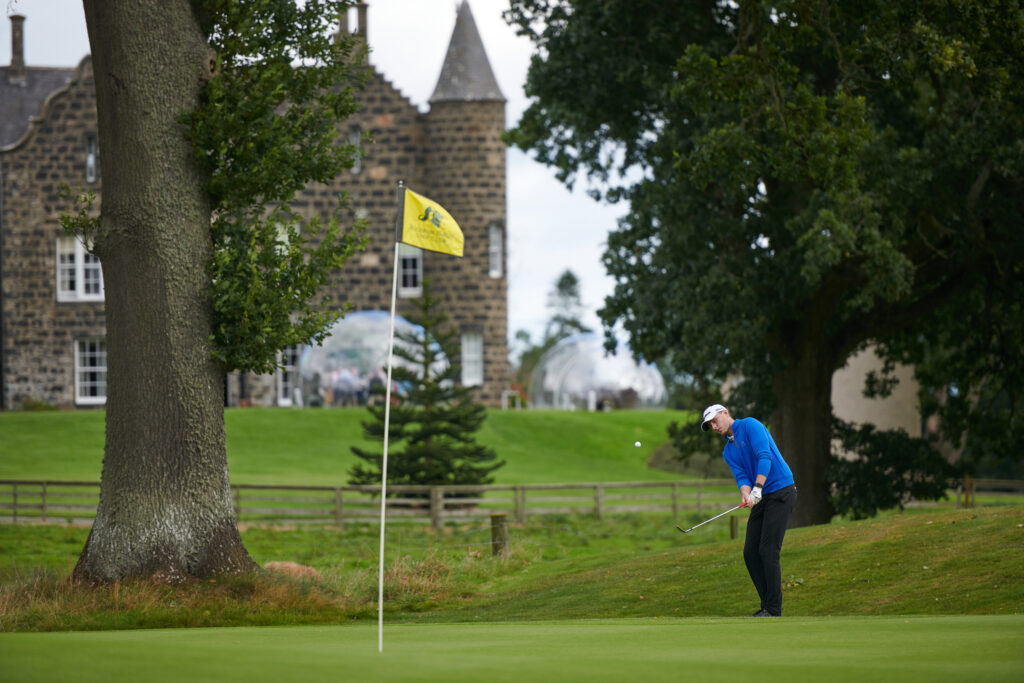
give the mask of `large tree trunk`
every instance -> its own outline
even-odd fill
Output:
[[[222,399],[223,374],[211,359],[208,346],[212,312],[206,267],[211,251],[209,232],[211,209],[203,175],[175,117],[194,107],[211,68],[210,53],[188,0],[84,0],[94,66],[103,170],[102,220],[96,243],[105,277],[108,360],[106,434],[100,501],[95,522],[73,576],[96,583],[153,576],[171,580],[250,570],[254,566],[237,532],[228,479]]]
[[[786,461],[792,469],[798,492],[798,502],[790,520],[790,527],[829,523],[834,513],[826,474],[831,442],[831,382],[834,369],[831,360],[818,346],[819,337],[815,335],[792,347],[787,368],[776,375],[773,381],[778,407],[771,421],[773,435]]]

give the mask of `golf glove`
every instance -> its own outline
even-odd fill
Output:
[[[752,507],[757,504],[761,500],[762,496],[762,486],[755,485],[752,489],[749,496],[750,500],[750,506]]]

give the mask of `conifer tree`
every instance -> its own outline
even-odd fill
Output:
[[[445,325],[448,316],[435,312],[428,285],[424,283],[422,297],[416,301],[416,312],[406,317],[421,330],[396,334],[395,356],[408,361],[411,367],[393,366],[392,374],[396,385],[408,388],[402,395],[392,395],[389,430],[388,484],[401,485],[485,484],[493,482],[491,473],[505,464],[493,450],[475,442],[474,435],[486,417],[485,407],[473,401],[470,388],[460,384],[461,367],[456,360],[460,354],[455,331]],[[350,484],[375,484],[381,480],[382,453],[353,447],[352,451],[362,460],[350,470]],[[367,438],[383,440],[385,404],[368,405],[372,420],[362,423]]]

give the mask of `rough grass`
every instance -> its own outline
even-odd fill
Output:
[[[756,609],[756,599],[740,557],[741,541],[727,539],[728,524],[711,524],[704,534],[680,535],[667,520],[631,517],[600,521],[589,517],[564,517],[511,529],[513,556],[506,561],[491,557],[485,529],[451,528],[441,535],[420,527],[397,527],[389,533],[385,597],[386,615],[390,622],[508,621],[603,618],[744,616]],[[376,615],[377,569],[375,529],[244,529],[242,537],[256,561],[293,560],[319,570],[320,579],[297,579],[271,573],[216,579],[175,588],[144,581],[95,588],[71,584],[66,578],[85,539],[86,529],[0,525],[0,631],[80,630],[201,626],[321,624],[371,619]],[[1024,614],[1024,505],[973,509],[923,508],[882,515],[876,519],[791,530],[782,553],[786,616]]]

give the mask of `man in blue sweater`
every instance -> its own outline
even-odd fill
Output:
[[[722,436],[725,443],[722,455],[732,471],[742,496],[741,506],[752,507],[747,525],[743,555],[749,573],[761,600],[761,609],[752,616],[782,616],[782,599],[780,553],[789,517],[796,503],[797,492],[792,473],[766,427],[754,418],[734,419],[723,405],[715,404],[704,410],[701,426],[702,431],[712,430]]]

